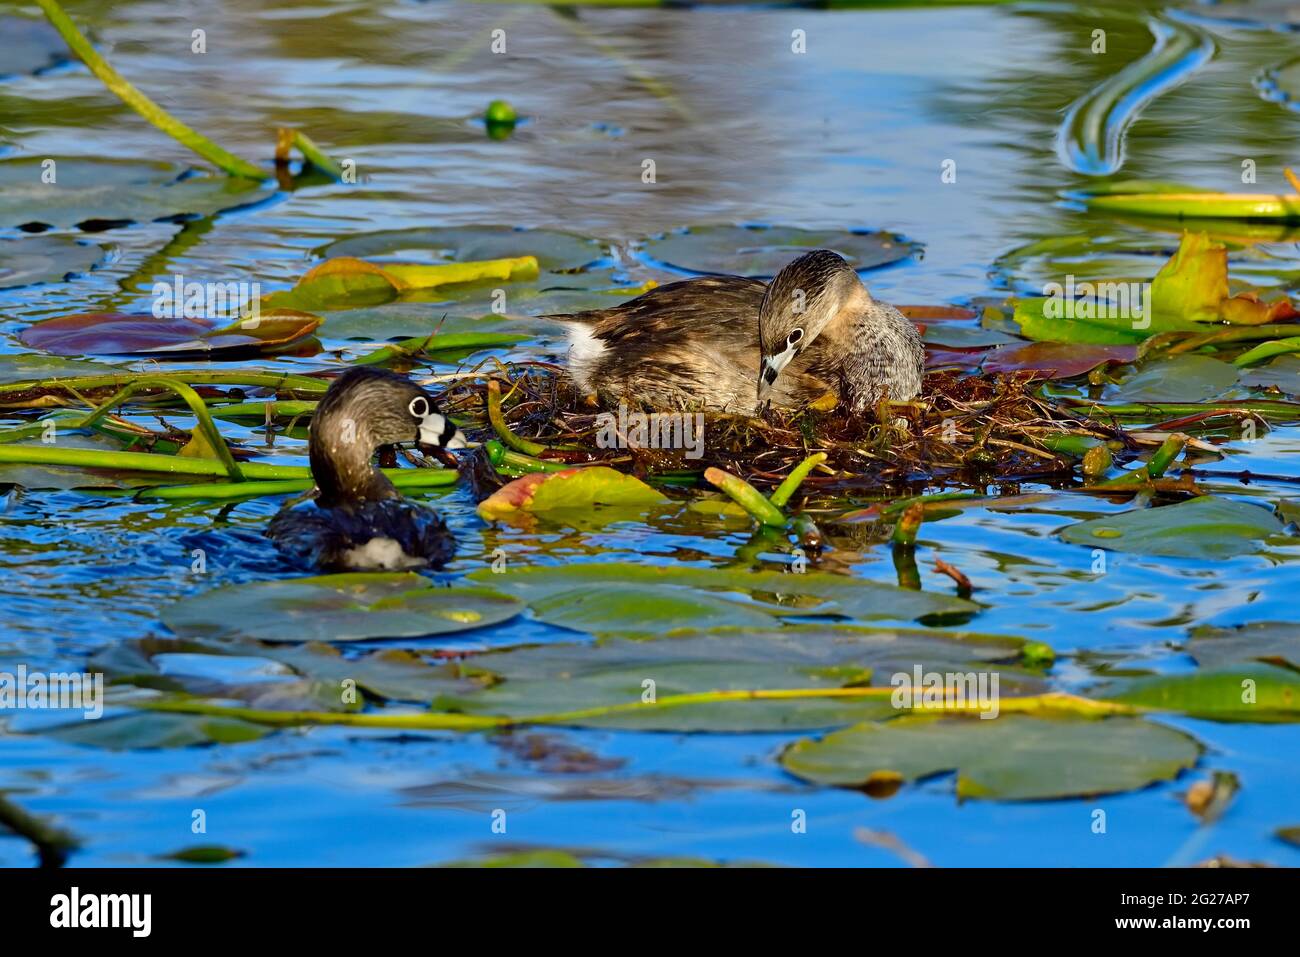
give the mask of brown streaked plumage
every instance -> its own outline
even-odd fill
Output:
[[[455,425],[438,411],[432,396],[405,377],[380,369],[356,367],[334,380],[315,410],[309,436],[309,457],[316,488],[315,502],[280,511],[269,524],[267,534],[285,556],[300,566],[334,571],[441,567],[454,553],[455,541],[441,517],[430,508],[403,499],[395,487],[374,465],[375,452],[383,446],[412,443],[437,449],[464,447],[466,441]]]
[[[652,407],[699,408],[751,416],[770,403],[778,407],[798,408],[831,392],[857,413],[886,397],[907,401],[919,393],[924,352],[916,328],[892,307],[872,299],[849,264],[832,251],[820,250],[802,255],[780,271],[769,286],[760,280],[741,277],[705,277],[666,284],[613,308],[545,317],[568,324],[570,332],[570,372],[579,386],[608,405],[622,400]]]

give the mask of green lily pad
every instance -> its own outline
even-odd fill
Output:
[[[73,275],[88,272],[104,260],[104,252],[99,246],[70,236],[56,235],[36,235],[0,241],[0,289],[11,288],[63,281]]]
[[[596,588],[619,585],[653,586],[665,589],[694,588],[751,595],[759,601],[808,614],[832,614],[864,619],[914,620],[935,617],[966,616],[978,612],[979,606],[964,599],[820,572],[798,574],[680,566],[653,566],[619,562],[604,562],[553,566],[509,567],[500,575],[487,570],[476,571],[467,576],[533,602],[579,587]]]
[[[217,845],[199,845],[189,847],[164,855],[160,855],[160,859],[196,864],[217,864],[226,863],[246,856],[246,852]]]
[[[643,248],[645,256],[669,267],[690,272],[760,277],[771,277],[791,261],[807,251],[826,248],[837,252],[859,271],[873,269],[913,257],[922,247],[892,233],[865,231],[828,231],[757,225],[743,226],[716,225],[684,228],[644,241]]]
[[[273,642],[348,641],[387,637],[414,637],[457,632],[496,624],[516,616],[523,607],[517,600],[487,588],[440,588],[418,574],[344,574],[224,586],[176,602],[162,610],[161,619],[175,634],[207,638],[254,639]]]
[[[1232,664],[1250,661],[1260,661],[1288,664],[1300,670],[1300,624],[1289,622],[1256,622],[1234,628],[1200,626],[1194,629],[1184,650],[1203,668],[1220,668]]]
[[[1023,342],[1019,338],[997,330],[963,323],[931,323],[927,325],[922,337],[926,344],[962,348],[977,348]]]
[[[670,503],[669,498],[636,478],[605,466],[589,466],[548,473],[532,473],[508,483],[479,504],[477,513],[486,521],[510,518],[519,514],[578,509],[591,514],[594,506],[613,506],[625,514],[626,509],[640,509]]]
[[[34,382],[55,377],[91,375],[109,375],[127,372],[123,367],[111,364],[38,354],[17,354],[0,356],[0,384],[23,382],[30,380]]]
[[[1108,397],[1113,401],[1129,403],[1196,402],[1221,396],[1238,382],[1238,371],[1232,364],[1204,355],[1184,354],[1158,360],[1145,364],[1121,383],[1114,394]]]
[[[43,182],[45,158],[27,157],[0,161],[0,226],[13,226],[96,229],[122,224],[203,216],[263,200],[275,193],[275,186],[164,162],[110,159],[54,158],[54,183]]]
[[[536,849],[492,855],[481,858],[449,861],[438,866],[446,868],[503,868],[508,869],[551,868],[583,868],[587,866],[581,859],[566,851],[547,849]]]
[[[1292,395],[1300,395],[1300,356],[1291,354],[1283,354],[1267,364],[1241,370],[1240,375],[1241,384],[1248,387],[1261,389],[1273,387],[1284,393]]]
[[[578,588],[534,601],[530,606],[536,617],[550,624],[596,634],[647,635],[690,629],[704,629],[729,625],[770,626],[773,622],[772,613],[779,611],[773,607],[731,600],[703,592],[630,584],[607,584],[598,589]]]
[[[442,304],[403,300],[382,305],[322,313],[324,320],[319,333],[334,340],[348,339],[380,341],[426,336],[436,332],[437,336],[475,334],[536,334],[542,331],[558,331],[557,324],[541,321],[523,321],[489,314],[485,303],[465,314],[446,314]]]
[[[1076,544],[1144,555],[1199,558],[1226,558],[1255,551],[1257,542],[1284,531],[1283,523],[1270,511],[1261,507],[1233,500],[1211,496],[1204,496],[1184,502],[1151,508],[1132,510],[1068,526],[1059,533],[1064,540]]]
[[[435,261],[472,261],[500,259],[531,255],[536,258],[541,269],[552,271],[570,271],[593,265],[608,257],[610,249],[605,241],[562,231],[487,225],[385,231],[347,237],[317,249],[315,254],[324,258],[349,257],[372,259],[388,256],[415,257],[418,253]]]
[[[1017,301],[1013,318],[1023,336],[1036,341],[1107,345],[1136,344],[1157,333],[1169,331],[1204,331],[1204,324],[1163,313],[1156,313],[1150,317],[1150,323],[1139,328],[1131,316],[1116,315],[1081,318],[1077,311],[1072,318],[1061,318],[1048,315],[1046,307],[1050,300],[1039,298],[1027,298]]]
[[[261,646],[245,653],[259,655],[287,665],[298,673],[313,680],[339,687],[347,680],[377,697],[399,701],[428,701],[439,695],[468,693],[479,688],[479,682],[460,676],[454,665],[430,665],[417,655],[404,649],[387,648],[354,658],[344,658],[334,646],[317,642],[309,642],[302,645]]]
[[[616,707],[614,712],[574,714],[565,724],[663,731],[749,731],[826,728],[896,714],[889,694],[851,698],[785,698],[687,702],[663,707],[643,707],[650,680],[656,702],[672,695],[728,690],[837,688],[872,684],[887,689],[895,672],[953,667],[988,670],[990,660],[1015,654],[1016,639],[993,636],[966,636],[915,629],[868,629],[827,625],[778,628],[769,626],[732,627],[660,640],[602,639],[596,645],[554,644],[483,654],[468,663],[489,679],[484,689],[474,694],[439,698],[434,707],[480,714],[530,716]],[[998,664],[996,670],[1007,677],[1006,687],[1032,692],[1041,689],[1043,680],[1014,666]]]
[[[859,787],[882,781],[914,781],[943,773],[956,771],[956,797],[1014,801],[1051,799],[1118,793],[1140,789],[1158,781],[1171,780],[1197,762],[1202,748],[1195,739],[1179,731],[1137,718],[1077,719],[1048,719],[1009,714],[993,720],[908,714],[888,722],[859,724],[816,740],[797,741],[780,756],[783,768],[800,778],[819,784]]]
[[[230,744],[256,740],[270,733],[272,728],[223,717],[145,712],[141,711],[117,717],[106,716],[97,720],[80,721],[57,726],[44,732],[49,736],[68,743],[117,751],[184,747],[217,743]]]
[[[1224,721],[1273,722],[1300,720],[1300,673],[1290,669],[1257,662],[1221,669],[1203,670],[1181,675],[1160,675],[1117,682],[1100,691],[1100,696],[1121,703],[1178,712],[1192,716]]]

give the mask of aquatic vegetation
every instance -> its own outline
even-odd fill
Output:
[[[0,159],[0,562],[8,584],[0,669],[84,670],[105,676],[102,719],[73,710],[4,712],[0,863],[300,864],[348,828],[347,862],[501,866],[991,862],[972,834],[997,830],[1002,863],[1155,864],[1185,860],[1188,829],[1235,859],[1296,861],[1293,773],[1300,653],[1287,602],[1300,552],[1294,459],[1300,412],[1300,273],[1285,186],[1235,187],[1243,156],[1279,185],[1294,112],[1208,78],[1249,75],[1292,56],[1280,34],[1218,43],[1225,7],[1160,15],[1164,40],[1127,10],[1088,10],[1115,52],[1091,53],[1076,5],[869,12],[789,11],[673,11],[663,30],[628,30],[635,18],[527,12],[532,49],[503,81],[481,25],[456,5],[357,5],[274,11],[184,66],[136,39],[149,7],[75,11],[119,70],[163,103],[254,163],[255,179],[150,158],[161,138],[38,29],[18,56],[0,25],[6,155]],[[572,386],[559,327],[537,317],[609,306],[687,274],[769,277],[803,249],[834,248],[923,333],[929,369],[921,396],[851,416],[831,399],[759,418],[705,414],[700,431],[657,427],[692,408],[612,410]],[[360,364],[409,372],[477,446],[453,468],[405,448],[379,452],[386,479],[444,515],[460,546],[438,573],[295,577],[262,534],[275,511],[312,487],[304,441],[331,378]],[[156,285],[260,283],[256,317],[204,308],[155,316]],[[766,57],[781,18],[807,19],[809,52],[774,74]],[[1143,840],[1078,839],[1094,810],[1115,811]],[[1086,182],[1052,157],[1053,131],[1078,167],[1123,163],[1126,182]],[[505,92],[527,119],[495,142],[483,107]],[[1016,58],[950,39],[975,29],[1051,56]],[[185,821],[202,796],[214,833],[178,838],[164,820]],[[1135,288],[1151,314],[1104,315],[1092,307]],[[478,840],[493,809],[509,810],[512,837]],[[816,841],[791,833],[791,806],[806,810]],[[1215,44],[1215,67],[1174,93]]]

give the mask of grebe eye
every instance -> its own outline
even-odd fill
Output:
[[[411,414],[417,418],[422,419],[429,415],[430,409],[428,401],[424,396],[418,396],[410,402],[408,407]]]
[[[787,346],[793,346],[802,340],[804,334],[802,328],[795,328],[789,335],[787,339]]]

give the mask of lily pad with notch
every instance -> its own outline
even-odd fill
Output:
[[[29,230],[78,228],[93,231],[134,223],[201,217],[259,202],[276,194],[274,185],[165,162],[100,158],[59,157],[53,158],[22,157],[0,161],[0,226],[19,227]],[[53,182],[45,181],[52,172]]]
[[[886,722],[858,724],[819,739],[798,741],[781,754],[783,768],[807,782],[846,787],[865,787],[899,781],[913,782],[956,771],[956,797],[1013,801],[1054,799],[1120,793],[1171,780],[1197,763],[1203,746],[1188,734],[1143,719],[1124,717],[1099,719],[1047,718],[1008,714],[989,721],[974,717],[939,716],[912,714]]]
[[[953,596],[905,589],[893,585],[820,572],[808,572],[801,574],[685,566],[654,566],[623,562],[602,562],[550,566],[510,567],[502,575],[486,570],[470,572],[469,579],[486,583],[532,602],[581,586],[596,588],[617,585],[653,586],[668,589],[683,588],[749,595],[761,602],[799,611],[803,614],[825,614],[866,619],[921,620],[964,618],[978,612],[980,605]]]
[[[517,599],[485,587],[442,587],[415,573],[375,574],[358,573],[258,582],[225,586],[182,599],[162,609],[161,621],[177,635],[207,638],[250,639],[272,642],[347,641],[449,634],[497,624],[516,616],[524,607]]]
[[[804,252],[826,248],[839,253],[859,272],[880,268],[919,255],[922,246],[893,233],[867,230],[835,231],[760,225],[703,225],[684,228],[644,241],[640,250],[643,257],[673,269],[687,272],[769,278]]]
[[[1058,533],[1066,541],[1076,544],[1144,555],[1212,559],[1221,559],[1256,551],[1259,543],[1284,531],[1284,525],[1269,509],[1235,500],[1212,496],[1203,496],[1183,502],[1128,511],[1067,526]]]
[[[63,281],[73,276],[87,273],[101,264],[105,260],[104,250],[98,245],[69,236],[57,235],[35,235],[0,241],[0,290]]]

